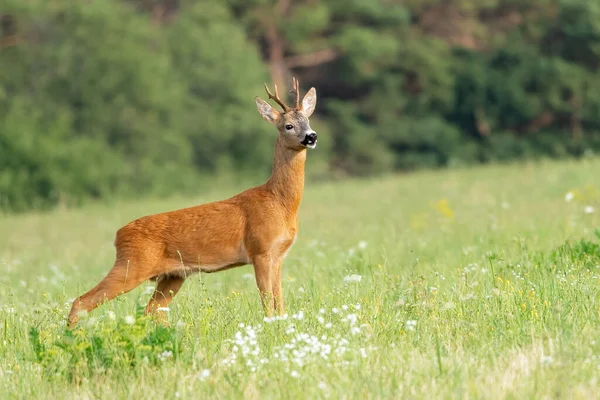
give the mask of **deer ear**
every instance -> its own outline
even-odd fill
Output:
[[[280,116],[280,113],[274,109],[271,105],[259,97],[255,97],[255,101],[257,106],[258,111],[262,118],[271,123],[275,123]]]
[[[315,110],[317,97],[315,88],[313,86],[306,94],[303,99],[302,102],[302,109],[306,117],[310,117],[314,111]]]

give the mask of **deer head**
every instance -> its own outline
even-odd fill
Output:
[[[274,85],[274,96],[270,91],[265,82],[265,88],[269,99],[272,99],[282,107],[282,112],[277,111],[267,102],[259,97],[254,98],[259,112],[263,119],[276,125],[279,133],[279,137],[288,148],[300,150],[307,148],[312,149],[316,147],[317,139],[317,133],[310,127],[309,118],[312,114],[316,105],[316,91],[313,86],[306,94],[300,104],[300,94],[298,80],[293,77],[293,88],[291,92],[295,94],[295,103],[293,107],[290,107],[283,102],[279,96],[278,90],[276,85]]]

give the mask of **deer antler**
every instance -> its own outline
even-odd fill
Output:
[[[276,102],[283,108],[284,112],[288,112],[293,110],[288,106],[280,99],[277,86],[275,83],[274,86],[275,96],[271,93],[266,83],[264,85],[269,98],[274,100]],[[293,109],[298,110],[302,109],[301,108],[300,99],[300,92],[299,83],[297,78],[293,77],[293,83],[292,90],[289,92],[295,94],[295,101]]]
[[[273,99],[276,102],[283,108],[284,112],[287,112],[291,110],[290,107],[285,104],[280,98],[278,93],[278,89],[276,84],[274,84],[274,87],[275,95],[272,94],[269,89],[266,83],[264,85],[269,98],[269,99]]]
[[[297,79],[298,78],[293,77],[293,88],[291,92],[295,94],[295,103],[294,107],[297,111],[301,109],[300,102],[300,92],[299,83]]]

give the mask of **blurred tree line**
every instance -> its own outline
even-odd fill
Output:
[[[370,174],[395,170],[513,160],[521,158],[577,156],[600,149],[600,2],[584,0],[227,0],[3,0],[0,10],[0,209],[13,210],[50,207],[59,203],[74,204],[89,198],[196,191],[203,184],[217,184],[219,176],[232,172],[248,176],[269,173],[275,132],[258,117],[252,97],[263,94],[262,81],[272,81],[287,88],[293,74],[299,77],[303,88],[317,87],[319,98],[315,121],[324,145],[310,156],[322,159],[314,174]]]

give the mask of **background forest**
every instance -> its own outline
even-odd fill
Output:
[[[294,74],[305,90],[315,85],[320,96],[312,125],[319,133],[319,148],[310,154],[309,173],[315,178],[378,174],[392,171],[509,161],[527,158],[584,156],[600,150],[600,2],[585,0],[237,0],[3,0],[0,11],[0,210],[17,211],[78,204],[87,199],[195,192],[226,177],[257,180],[269,175],[275,131],[257,116],[253,97],[264,96],[263,81],[288,88]]]

